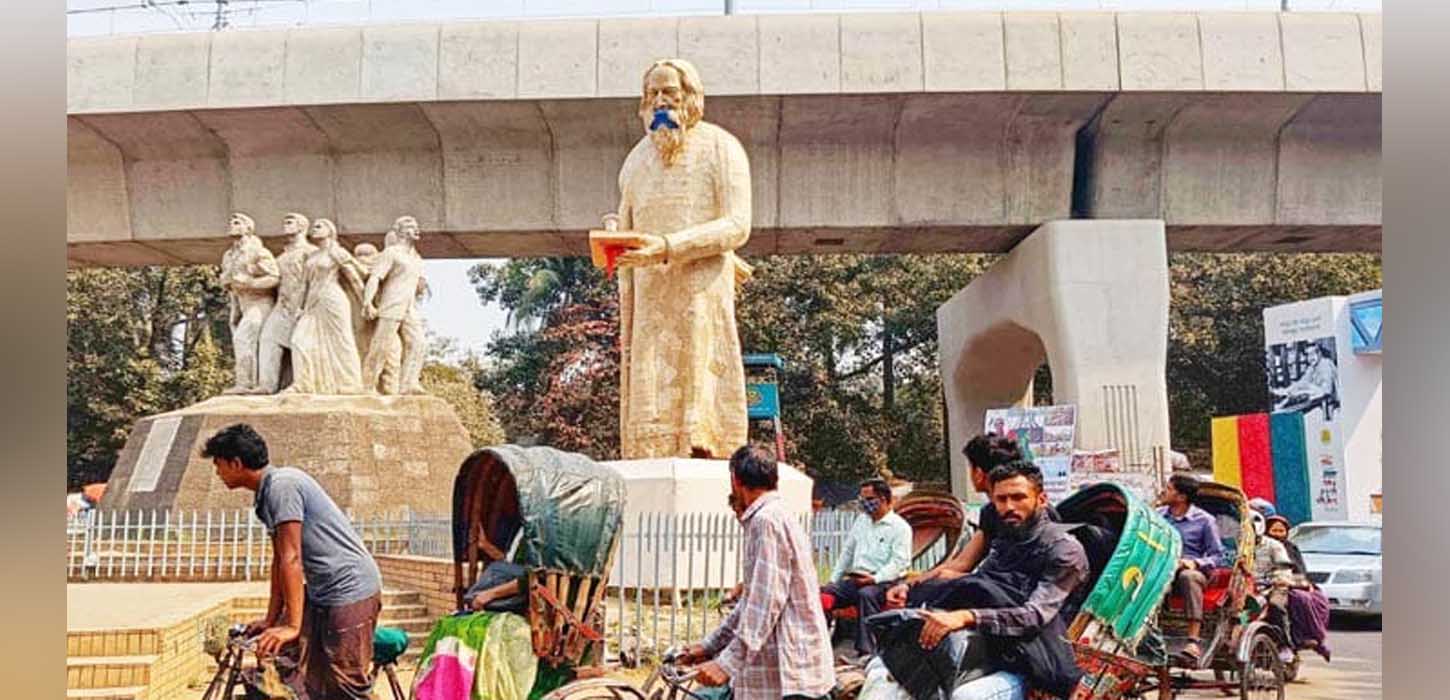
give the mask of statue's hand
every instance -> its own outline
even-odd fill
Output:
[[[369,304],[363,307],[363,315],[365,319],[370,321],[378,318],[378,310],[376,306],[372,304]]]
[[[618,264],[622,266],[645,266],[663,263],[667,261],[668,245],[664,236],[645,234],[648,242],[644,245],[621,255],[618,259]]]

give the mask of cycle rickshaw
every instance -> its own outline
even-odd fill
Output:
[[[477,450],[464,460],[455,479],[453,497],[454,582],[457,607],[464,610],[464,594],[487,564],[507,558],[512,543],[514,553],[510,560],[526,569],[521,584],[534,655],[545,665],[566,671],[573,679],[547,697],[600,697],[643,698],[630,684],[599,677],[603,674],[605,593],[622,526],[625,498],[624,480],[615,470],[583,456],[546,447],[523,447],[504,445]],[[602,692],[580,695],[594,689]]]
[[[1113,556],[1095,584],[1067,635],[1086,674],[1072,700],[1110,700],[1156,696],[1161,700],[1171,700],[1181,689],[1236,691],[1243,700],[1284,700],[1285,672],[1278,652],[1289,643],[1282,630],[1266,621],[1253,596],[1254,536],[1246,497],[1235,487],[1204,481],[1197,492],[1194,503],[1216,518],[1225,546],[1225,565],[1214,569],[1204,595],[1203,650],[1195,663],[1174,653],[1183,646],[1188,621],[1181,598],[1169,595],[1182,542],[1172,526],[1129,493],[1107,483],[1085,488],[1057,507],[1066,522],[1102,516],[1124,523]],[[1213,671],[1211,681],[1200,673]]]

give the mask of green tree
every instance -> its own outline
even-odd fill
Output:
[[[1263,309],[1284,303],[1371,290],[1382,286],[1381,260],[1377,254],[1231,254],[1185,253],[1170,255],[1171,299],[1167,375],[1172,433],[1176,448],[1187,453],[1196,465],[1207,465],[1211,417],[1260,412],[1270,409],[1264,366]]]
[[[618,417],[618,373],[619,369],[617,293],[614,282],[592,266],[588,258],[515,259],[499,265],[480,264],[469,272],[482,304],[499,303],[510,312],[511,324],[491,339],[487,354],[489,361],[475,375],[475,384],[495,397],[505,430],[513,442],[545,444],[607,460],[619,456]]]
[[[757,276],[745,285],[736,311],[746,352],[775,352],[787,361],[781,381],[788,458],[818,476],[855,479],[885,467],[907,477],[944,479],[940,378],[936,370],[935,309],[986,266],[987,256],[782,256],[757,261]],[[615,285],[583,258],[517,260],[474,268],[470,273],[483,303],[501,303],[516,318],[536,319],[536,324],[512,324],[489,342],[489,366],[478,374],[478,384],[497,396],[507,432],[516,440],[535,441],[610,459],[618,454],[618,315]]]
[[[75,269],[67,272],[67,431],[68,481],[74,485],[107,479],[134,422],[143,416],[179,408],[220,392],[232,382],[231,355],[226,302],[213,267],[199,266],[120,269]]]
[[[420,377],[425,391],[450,403],[469,436],[471,444],[476,448],[505,443],[505,433],[494,410],[494,399],[475,385],[474,378],[483,369],[483,360],[474,352],[461,350],[453,338],[435,335],[430,330],[428,352]]]

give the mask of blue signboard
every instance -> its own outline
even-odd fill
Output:
[[[1382,298],[1378,297],[1352,302],[1349,306],[1349,314],[1351,326],[1351,336],[1353,352],[1357,354],[1379,354],[1382,350]]]
[[[752,383],[746,385],[746,394],[749,419],[753,420],[778,418],[780,414],[779,398],[777,385],[770,383]]]

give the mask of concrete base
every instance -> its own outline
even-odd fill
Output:
[[[1150,220],[1081,220],[1051,222],[1038,228],[1001,261],[938,309],[939,356],[946,396],[953,493],[964,498],[970,488],[962,448],[971,437],[982,432],[987,409],[1030,404],[1032,380],[1036,368],[1046,361],[1052,371],[1053,403],[1078,405],[1077,448],[1090,450],[1117,448],[1126,458],[1148,456],[1154,446],[1170,447],[1165,372],[1169,291],[1164,223]]]
[[[137,422],[121,454],[100,507],[106,509],[231,509],[252,507],[251,491],[228,491],[216,476],[212,462],[199,456],[205,441],[218,430],[240,421],[251,425],[266,439],[273,464],[298,467],[313,475],[343,509],[352,509],[355,515],[406,510],[443,516],[451,513],[452,482],[461,461],[471,452],[470,441],[450,404],[434,396],[219,396],[174,412],[144,418]]]
[[[739,527],[728,505],[730,486],[728,460],[676,459],[617,460],[605,463],[617,470],[626,481],[625,527],[610,584],[633,588],[641,580],[650,583],[658,580],[663,588],[680,588],[730,587],[739,580],[737,543]],[[810,517],[813,480],[790,465],[780,464],[778,490],[789,506],[804,519]],[[658,549],[660,570],[656,579],[656,553]],[[642,532],[645,536],[642,549],[638,534]],[[668,516],[681,513],[679,521]],[[671,523],[677,528],[672,534]]]

